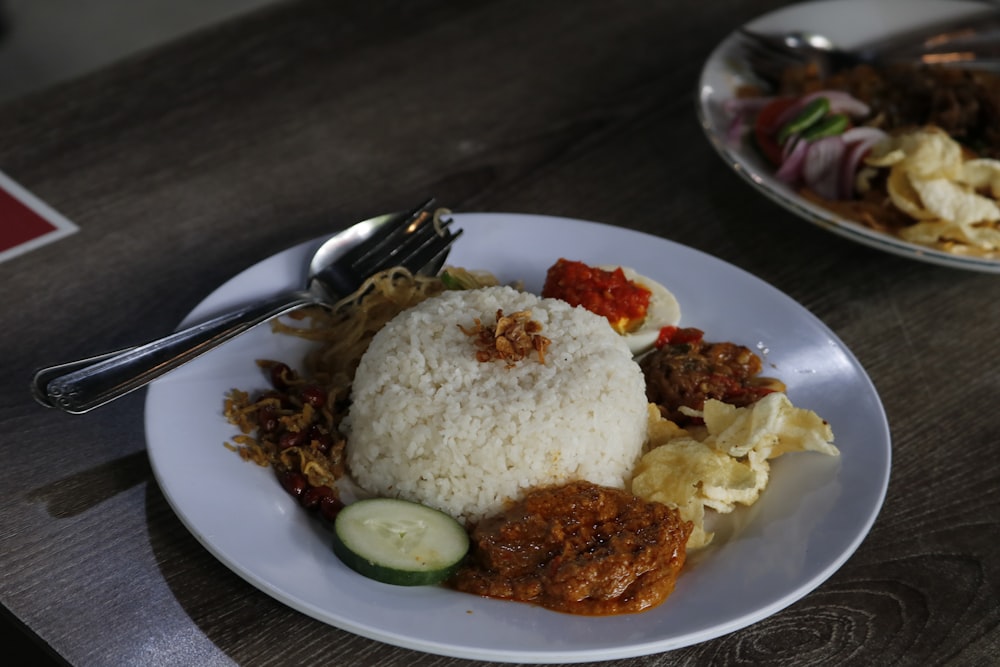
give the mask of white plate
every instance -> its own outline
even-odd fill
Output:
[[[905,257],[955,268],[1000,273],[1000,260],[951,254],[876,231],[837,215],[806,200],[773,176],[774,171],[746,141],[734,146],[727,138],[730,119],[723,107],[725,100],[732,98],[737,87],[754,80],[746,63],[738,54],[737,37],[733,32],[712,52],[703,69],[699,85],[698,117],[711,143],[730,167],[766,196],[793,213],[832,232],[862,244]],[[943,20],[984,12],[984,3],[955,0],[823,0],[792,5],[765,15],[749,23],[748,28],[764,32],[799,29],[815,30],[829,37],[837,44],[848,47],[869,42],[881,36],[904,31]]]
[[[276,357],[298,367],[304,343],[260,327],[153,383],[145,405],[148,448],[155,476],[173,509],[198,540],[234,572],[283,603],[339,628],[387,643],[437,654],[484,660],[541,663],[594,661],[663,652],[723,635],[771,615],[807,594],[839,568],[867,534],[882,504],[890,471],[890,434],[877,392],[854,356],[823,323],[778,290],[735,267],[687,247],[633,231],[570,219],[512,214],[463,214],[453,216],[466,233],[452,253],[451,264],[492,270],[504,281],[523,279],[528,290],[540,291],[546,269],[561,256],[594,264],[616,263],[630,266],[669,287],[681,302],[683,325],[700,327],[710,340],[731,340],[761,350],[767,370],[785,381],[794,404],[816,410],[832,424],[842,457],[797,453],[775,461],[771,484],[755,507],[734,513],[721,529],[717,543],[690,561],[671,596],[662,606],[638,615],[611,617],[576,617],[522,604],[485,599],[440,588],[400,588],[377,583],[347,570],[331,551],[329,536],[281,489],[271,471],[245,462],[221,444],[236,433],[221,415],[224,394],[232,388],[267,388],[253,360]],[[277,254],[243,272],[212,293],[187,318],[188,323],[260,294],[296,285],[313,242]]]

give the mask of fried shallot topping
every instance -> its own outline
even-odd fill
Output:
[[[516,362],[526,358],[532,350],[537,351],[540,363],[545,364],[545,351],[551,341],[538,333],[543,329],[540,323],[531,319],[531,310],[513,312],[510,316],[504,316],[502,309],[498,309],[496,315],[497,324],[493,327],[484,326],[479,318],[474,319],[475,324],[471,329],[458,325],[462,332],[474,338],[477,349],[476,356],[477,361],[485,363],[498,359],[505,361],[508,368],[512,368]]]

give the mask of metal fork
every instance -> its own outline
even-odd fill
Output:
[[[451,219],[435,220],[432,199],[410,211],[385,215],[361,222],[330,238],[312,255],[307,286],[261,302],[256,302],[142,345],[37,370],[32,381],[32,394],[39,403],[75,414],[87,412],[135,390],[260,324],[302,306],[319,304],[332,307],[343,298],[349,298],[371,275],[400,265],[415,274],[434,275],[442,268],[452,245],[462,232],[450,230]]]
[[[900,62],[933,65],[953,65],[981,69],[1000,69],[1000,10],[990,9],[960,19],[907,31],[849,49],[840,47],[823,34],[801,30],[794,30],[782,33],[764,33],[744,27],[737,30],[737,54],[742,57],[756,77],[773,88],[778,86],[788,68],[807,65],[815,67],[820,77],[825,78],[836,72],[862,64],[877,66]]]

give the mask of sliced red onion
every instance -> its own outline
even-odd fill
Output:
[[[727,143],[732,146],[736,146],[740,144],[745,130],[746,124],[745,115],[738,114],[733,116],[727,129],[726,138]]]
[[[804,97],[804,104],[807,104],[814,99],[821,97],[826,97],[830,104],[830,113],[845,113],[854,117],[862,117],[868,115],[870,108],[866,103],[844,91],[836,90],[822,90],[810,94]]]
[[[783,163],[788,158],[801,138],[801,134],[793,134],[788,136],[782,146],[782,151],[781,158]]]
[[[773,97],[753,97],[749,98],[730,98],[723,101],[723,111],[730,119],[726,136],[727,142],[733,145],[739,144],[751,119],[773,100]]]
[[[864,142],[858,142],[854,144],[848,145],[845,156],[841,164],[841,172],[840,176],[838,198],[845,200],[853,199],[856,185],[855,178],[862,157],[871,147]]]
[[[764,96],[762,97],[751,97],[741,98],[739,97],[729,98],[723,101],[723,110],[726,114],[731,115],[755,114],[772,102],[777,98],[770,96]]]
[[[779,180],[790,185],[794,185],[801,179],[802,175],[803,167],[810,143],[803,141],[795,141],[794,144],[787,142],[786,145],[792,145],[792,149],[783,160],[781,165],[774,175]]]
[[[799,114],[805,106],[804,98],[799,98],[788,106],[785,110],[780,113],[769,126],[764,128],[767,133],[772,135],[777,133],[784,126]]]
[[[802,177],[806,185],[820,196],[829,199],[837,199],[839,194],[840,165],[845,151],[845,144],[841,136],[833,136],[819,139],[808,144],[808,148],[802,169]]]
[[[842,136],[847,146],[847,151],[841,165],[840,184],[840,199],[853,199],[855,195],[856,179],[860,164],[863,159],[877,143],[888,137],[886,133],[880,129],[868,127],[859,127],[846,131]]]
[[[878,128],[866,126],[858,126],[847,129],[841,136],[847,144],[859,141],[866,141],[870,139],[880,140],[888,138],[888,134],[884,131]]]

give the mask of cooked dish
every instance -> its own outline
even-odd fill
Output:
[[[894,64],[879,68],[864,65],[838,72],[824,81],[810,68],[788,69],[779,94],[797,96],[827,89],[845,91],[871,107],[866,124],[888,130],[935,125],[982,157],[1000,159],[1000,76],[991,70],[943,66],[919,66],[904,64]]]
[[[774,168],[776,177],[796,189],[803,197],[842,216],[876,230],[954,254],[1000,259],[1000,75],[984,70],[898,64],[879,69],[866,65],[839,72],[824,80],[808,67],[789,68],[777,91],[765,91],[749,86],[740,90],[734,104],[733,141],[746,136]],[[871,161],[903,143],[923,142],[933,132],[951,138],[958,155],[943,163],[926,150],[917,158],[911,150],[908,163],[924,160],[916,180]]]
[[[753,400],[781,387],[759,381],[760,360],[750,350],[725,342],[698,349],[705,360],[699,375],[726,389],[721,395],[708,389],[678,405],[670,392],[647,399],[650,385],[626,340],[605,316],[563,301],[496,284],[492,276],[448,268],[442,279],[417,279],[399,270],[375,278],[363,297],[336,314],[307,309],[275,329],[321,341],[297,373],[280,361],[259,361],[272,388],[255,395],[235,389],[226,399],[226,416],[243,431],[230,446],[250,461],[273,467],[282,485],[306,508],[335,523],[334,549],[346,564],[366,576],[402,586],[441,582],[456,589],[581,614],[633,613],[663,602],[673,588],[689,550],[706,546],[713,536],[704,527],[705,508],[723,513],[755,501],[767,482],[767,460],[789,451],[813,450],[835,455],[830,427],[813,413],[782,403],[764,404],[768,417],[747,431],[744,410],[757,407]],[[657,346],[689,346],[701,338],[679,341],[677,326],[663,327]],[[359,497],[393,502],[360,504]],[[735,372],[725,383],[714,376]],[[675,415],[685,427],[663,416]]]

